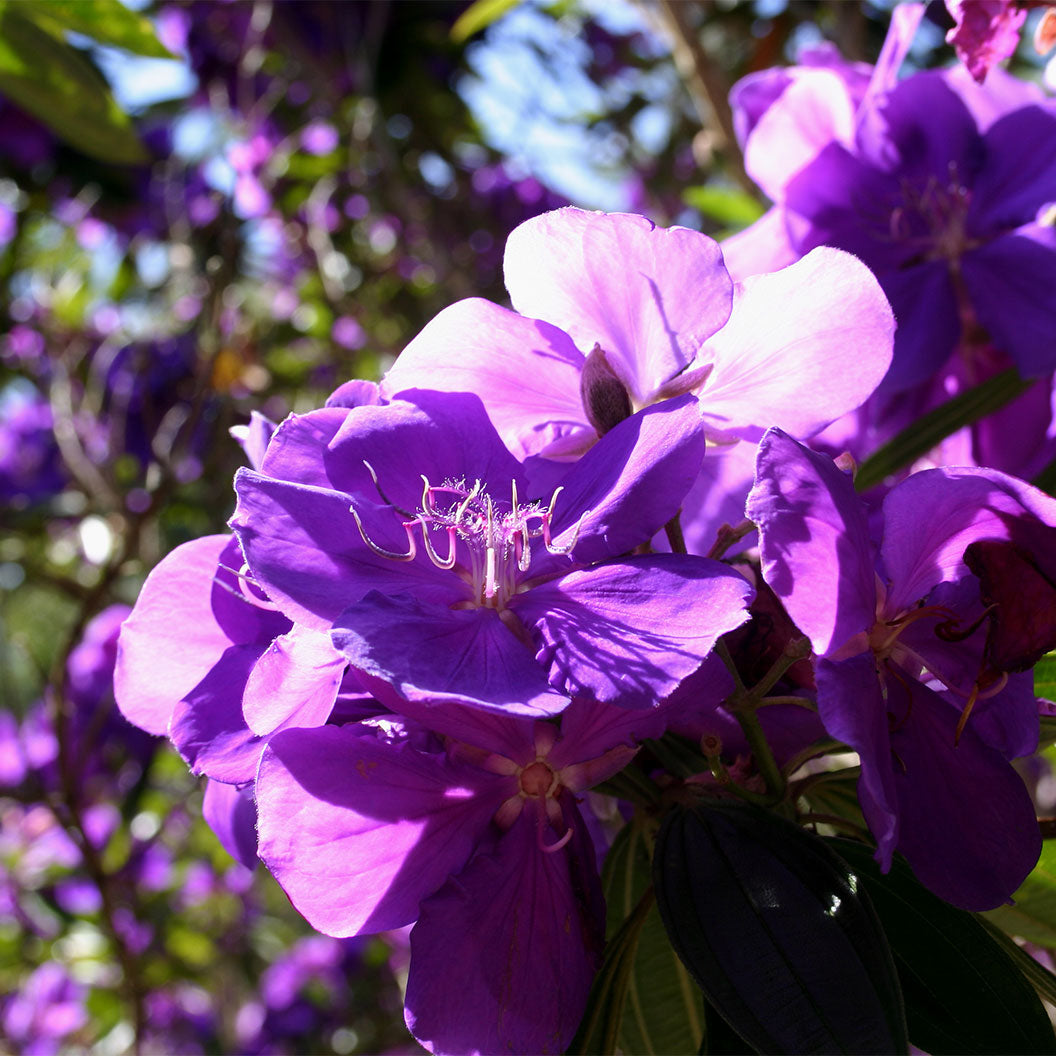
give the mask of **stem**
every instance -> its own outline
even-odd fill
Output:
[[[786,789],[786,781],[777,763],[758,718],[753,709],[738,709],[734,713],[744,732],[752,751],[753,757],[772,797],[779,800],[784,797]]]
[[[665,524],[664,528],[668,541],[673,553],[686,555],[687,550],[680,522],[680,515],[681,511],[679,511]]]

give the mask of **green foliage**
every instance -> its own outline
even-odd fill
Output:
[[[30,17],[35,9],[5,0],[0,0],[0,90],[76,148],[91,156],[117,164],[135,164],[146,160],[147,155],[137,137],[128,116],[120,109],[99,74],[78,51],[38,26]]]
[[[519,4],[521,0],[476,0],[460,15],[451,28],[450,37],[456,43],[462,44],[471,37],[485,29]]]
[[[1035,944],[1056,950],[1056,843],[1050,840],[1045,842],[1037,865],[1014,896],[1014,904],[1002,906],[989,912],[986,917],[1008,934],[1015,935]]]
[[[734,233],[747,227],[761,217],[765,211],[758,199],[741,190],[710,185],[689,186],[683,190],[682,196],[687,205],[697,210],[704,216],[721,225],[726,235]]]
[[[158,58],[174,58],[159,41],[149,20],[129,8],[119,0],[18,0],[19,13],[62,41],[67,32],[74,32],[90,38],[100,44],[118,48],[139,55]]]

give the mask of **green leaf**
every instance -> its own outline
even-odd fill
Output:
[[[171,59],[175,57],[160,42],[150,21],[118,0],[20,0],[18,12],[44,30],[63,39],[66,31],[73,31],[102,44],[145,56]]]
[[[758,220],[765,211],[763,205],[756,199],[742,190],[705,185],[686,187],[682,193],[683,200],[690,206],[705,216],[733,230],[743,229]]]
[[[74,147],[94,157],[117,164],[131,164],[146,160],[146,154],[133,129],[130,119],[117,105],[97,71],[73,48],[59,41],[22,16],[19,7],[0,0],[0,92],[31,113]]]
[[[1056,842],[1046,841],[1037,865],[1014,895],[1015,904],[1002,906],[987,913],[986,917],[1006,932],[1050,949],[1056,949]]]
[[[944,439],[960,429],[999,409],[1026,391],[1031,383],[1021,379],[1013,367],[956,396],[932,411],[918,418],[863,462],[855,475],[855,487],[860,491],[866,491],[924,455]]]
[[[1037,961],[999,928],[984,917],[979,917],[980,920],[994,941],[1014,963],[1034,989],[1038,996],[1052,1005],[1056,1005],[1056,976]]]
[[[625,1002],[617,1031],[617,1044],[622,1051],[650,1056],[654,1054],[697,1054],[704,1031],[703,997],[668,941],[658,909],[654,903],[643,924],[627,983]],[[639,813],[621,832],[607,855],[602,875],[602,884],[608,908],[608,933],[615,933],[651,886],[651,861],[656,822]]]
[[[745,804],[716,800],[668,812],[657,837],[653,873],[657,902],[671,942],[709,1001],[739,1035],[760,1052],[906,1053],[908,1046],[899,985],[885,936],[854,872],[821,839],[773,814]]]
[[[1041,658],[1034,668],[1034,694],[1056,704],[1056,653],[1049,653]]]
[[[477,33],[483,30],[517,5],[521,0],[475,0],[458,18],[451,28],[450,37],[453,42],[461,44]]]
[[[620,1023],[622,1019],[631,972],[643,925],[654,904],[653,893],[649,890],[607,945],[603,962],[589,993],[586,1010],[576,1035],[567,1051],[576,1056],[600,1056],[614,1052]]]
[[[869,846],[841,838],[827,841],[856,872],[881,920],[895,959],[905,1001],[909,1036],[913,1044],[932,1054],[1049,1053],[1056,1051],[1056,1042],[1045,1010],[1020,970],[996,944],[982,918],[947,904],[921,885],[904,859],[896,858],[889,873],[882,875]]]

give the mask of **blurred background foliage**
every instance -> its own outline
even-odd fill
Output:
[[[419,1052],[400,1019],[406,936],[341,941],[313,935],[267,874],[231,860],[202,820],[202,791],[173,752],[115,715],[110,687],[116,629],[149,569],[179,542],[223,529],[233,506],[231,478],[244,456],[228,432],[256,410],[276,419],[317,406],[343,380],[378,377],[420,327],[448,303],[474,295],[505,303],[501,261],[506,234],[524,219],[564,204],[637,212],[721,237],[754,221],[766,206],[742,170],[725,94],[739,76],[793,59],[799,48],[828,38],[849,57],[874,62],[890,18],[885,7],[831,0],[754,0],[750,2],[373,0],[172,0],[128,7],[116,0],[0,0],[0,815],[0,996],[0,1050],[31,1052]],[[940,14],[921,36],[911,59],[920,67],[947,60]]]

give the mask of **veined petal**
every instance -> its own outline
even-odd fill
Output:
[[[519,224],[507,240],[504,265],[506,283],[514,308],[523,315],[548,321],[565,330],[584,354],[599,343],[639,406],[688,364],[699,345],[724,324],[731,309],[732,287],[718,244],[701,233],[678,227],[661,229],[639,215],[594,213],[565,207]]]
[[[348,661],[332,647],[328,633],[295,625],[290,631],[274,640],[258,661],[248,679],[242,702],[243,715],[249,727],[260,736],[266,736],[288,726],[315,726],[324,724],[331,713]]]
[[[441,605],[429,605],[406,595],[389,597],[373,591],[341,613],[334,623],[332,642],[354,667],[391,685],[400,696],[414,700],[450,699],[526,717],[543,718],[559,713],[568,705],[568,697],[547,685],[545,669],[536,662],[531,649],[504,624],[495,610],[484,608],[453,610]]]
[[[733,312],[726,326],[710,339],[700,355],[715,366],[699,395],[705,427],[713,423],[719,430],[732,431],[747,439],[757,439],[768,426],[776,426],[798,437],[808,437],[862,403],[874,390],[890,367],[895,324],[890,305],[872,273],[856,257],[822,246],[782,271],[747,279],[737,287]]]
[[[451,762],[445,755],[422,752],[408,745],[385,741],[376,731],[350,726],[284,730],[271,740],[262,758],[256,786],[259,821],[259,853],[295,906],[318,931],[341,937],[401,927],[418,917],[419,903],[437,890],[464,865],[508,791],[509,780]]]
[[[435,316],[401,354],[382,380],[382,391],[393,398],[410,389],[432,389],[479,394],[498,433],[509,448],[521,458],[540,452],[556,439],[555,424],[574,424],[593,435],[581,402],[579,387],[584,357],[567,334],[550,324],[525,317],[480,298],[458,301]]]
[[[876,604],[875,576],[865,511],[849,476],[838,470],[830,458],[811,451],[777,429],[771,429],[760,443],[756,481],[747,503],[747,516],[759,526],[762,563],[765,580],[782,601],[793,620],[811,640],[815,653],[825,656],[874,624]]]
[[[576,815],[573,842],[567,851],[548,854],[541,846],[532,812],[525,810],[514,826],[491,847],[480,851],[463,870],[423,904],[420,917],[411,934],[411,965],[405,1004],[408,1028],[433,1053],[564,1053],[579,1023],[600,957],[604,928],[599,885],[585,826]]]
[[[164,558],[149,574],[131,615],[123,624],[118,644],[114,686],[117,703],[125,717],[135,725],[154,734],[166,734],[173,709],[183,697],[197,687],[230,646],[258,643],[261,652],[271,639],[289,629],[289,622],[278,614],[258,608],[241,597],[236,576],[243,561],[237,542],[229,535],[213,535],[183,544]]]
[[[537,585],[512,599],[511,606],[533,635],[538,645],[537,659],[550,673],[550,684],[571,695],[582,694],[623,707],[641,709],[655,707],[702,664],[719,636],[744,622],[753,588],[741,577],[716,561],[678,555],[652,555],[609,562]]]

